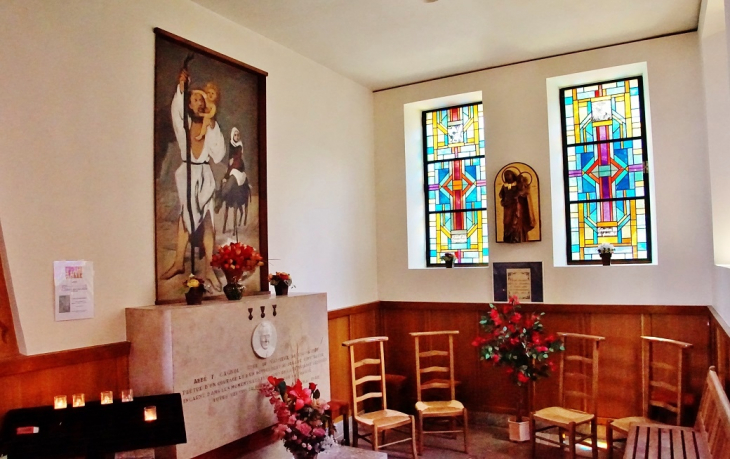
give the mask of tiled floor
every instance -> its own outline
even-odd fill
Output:
[[[492,418],[488,423],[470,422],[469,456],[463,452],[463,440],[460,435],[455,439],[433,436],[426,436],[423,454],[419,459],[531,459],[531,447],[530,442],[516,443],[509,441],[507,428],[495,425]],[[561,453],[557,447],[545,444],[538,444],[536,458],[541,459],[561,459],[571,457],[567,452]],[[269,450],[262,450],[244,455],[241,459],[278,459],[282,456],[280,451],[276,455],[272,452],[277,449],[270,446]],[[405,445],[396,445],[397,450],[400,454],[389,454],[389,458],[411,457],[409,448]],[[578,447],[578,456],[590,458],[591,454],[589,449]],[[607,454],[604,444],[599,443],[602,448],[599,452],[599,459],[607,459]],[[361,441],[358,448],[371,449],[368,443]],[[622,452],[615,451],[614,458],[622,458]],[[599,442],[603,432],[599,427]]]
[[[426,436],[423,454],[420,458],[428,459],[528,459],[532,456],[530,442],[520,443],[509,442],[507,428],[476,424],[470,427],[469,455],[463,453],[463,441],[461,435],[455,440],[432,436]],[[540,459],[554,459],[571,457],[567,452],[561,454],[557,447],[538,444],[536,457]],[[590,450],[584,450],[578,449],[578,457],[591,457]],[[599,452],[599,459],[606,459],[607,455],[605,449]],[[389,457],[410,457],[410,455],[389,454]],[[369,444],[365,443],[358,447],[369,448]],[[408,450],[399,446],[399,450],[407,451]],[[622,457],[618,452],[614,457]]]

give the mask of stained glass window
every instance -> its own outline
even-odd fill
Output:
[[[601,261],[596,247],[605,242],[615,245],[613,260],[618,263],[651,262],[649,179],[647,163],[646,138],[642,77],[636,77],[576,87],[561,89],[567,232],[567,252],[569,264],[589,264]]]
[[[424,161],[427,238],[426,245],[427,266],[444,265],[441,256],[447,252],[455,253],[457,265],[484,265],[488,263],[487,196],[484,149],[483,105],[479,103],[436,110],[423,113],[424,139]]]

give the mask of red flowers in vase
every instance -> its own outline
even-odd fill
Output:
[[[251,246],[237,242],[234,242],[218,247],[216,254],[212,255],[211,266],[221,269],[224,273],[229,283],[234,283],[238,281],[244,272],[253,272],[259,266],[263,266],[263,257]]]
[[[549,371],[553,369],[553,362],[548,360],[551,353],[564,350],[563,342],[552,335],[546,336],[541,319],[544,313],[535,313],[523,314],[517,296],[511,296],[507,304],[499,306],[491,304],[489,314],[482,317],[480,323],[483,333],[472,340],[472,345],[480,348],[480,359],[490,361],[496,366],[504,367],[507,372],[518,386],[524,386],[529,382],[549,375]],[[521,421],[521,405],[518,404],[517,422]]]
[[[315,384],[310,382],[306,388],[298,379],[293,386],[287,386],[284,379],[268,376],[268,382],[259,391],[268,398],[274,407],[274,411],[277,417],[277,424],[274,429],[276,436],[284,440],[284,446],[297,457],[308,456],[312,457],[323,451],[334,443],[331,437],[327,436],[326,426],[331,420],[327,412],[329,405],[320,399],[320,393]]]

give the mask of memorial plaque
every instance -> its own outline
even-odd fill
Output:
[[[213,302],[198,306],[152,306],[126,309],[127,338],[132,343],[130,357],[130,382],[136,396],[179,392],[182,396],[188,443],[176,446],[178,459],[191,458],[273,425],[276,421],[271,404],[258,393],[258,387],[271,375],[285,379],[289,384],[299,377],[305,384],[311,381],[317,383],[325,401],[330,399],[328,339],[326,294],[295,294],[281,297],[254,296],[233,302]],[[268,321],[276,334],[273,352],[265,358],[258,357],[252,346],[255,328]]]

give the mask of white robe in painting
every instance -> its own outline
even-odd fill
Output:
[[[171,104],[172,123],[179,147],[183,163],[178,168],[175,173],[175,180],[181,206],[181,213],[186,231],[190,234],[195,231],[202,222],[209,211],[213,217],[213,197],[215,189],[215,178],[208,163],[211,159],[215,163],[221,162],[226,153],[226,144],[220,128],[220,124],[216,122],[215,127],[208,127],[204,140],[203,150],[198,158],[191,157],[191,195],[193,222],[192,228],[187,203],[187,174],[186,153],[187,140],[183,122],[185,118],[184,101],[183,93],[177,88]],[[189,126],[191,122],[190,117],[186,116]]]

